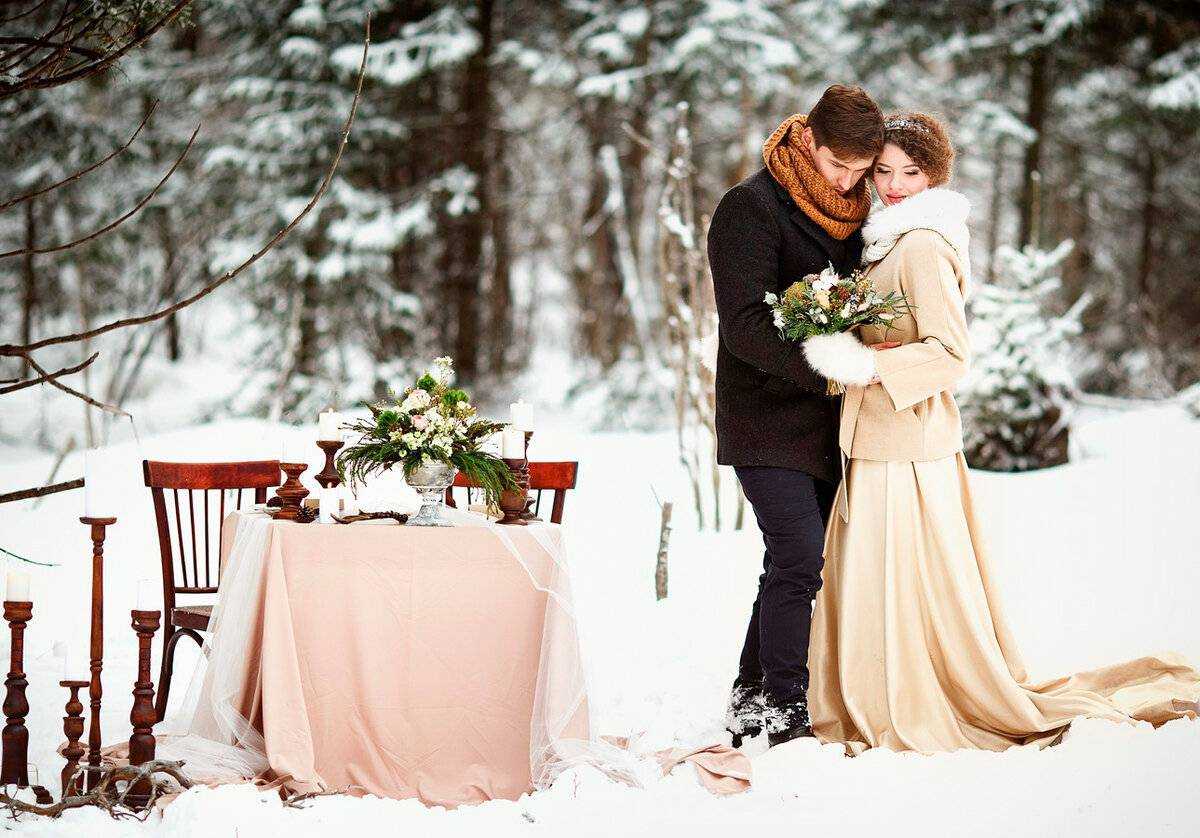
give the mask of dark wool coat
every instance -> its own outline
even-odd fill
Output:
[[[716,376],[716,424],[719,464],[739,466],[770,466],[796,469],[835,484],[840,478],[837,439],[840,398],[826,396],[826,381],[807,364],[800,344],[783,340],[773,323],[770,307],[763,301],[767,292],[780,293],[807,274],[818,273],[831,263],[843,275],[858,266],[863,243],[859,231],[842,242],[832,237],[795,205],[794,201],[765,168],[730,189],[721,199],[711,219],[707,247],[714,283],[720,334]]]

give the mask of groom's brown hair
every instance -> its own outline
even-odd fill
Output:
[[[845,158],[874,158],[882,151],[884,143],[884,119],[879,107],[861,87],[836,84],[827,88],[820,99],[807,115],[807,126],[812,129],[814,140],[817,146],[826,146],[837,156]]]

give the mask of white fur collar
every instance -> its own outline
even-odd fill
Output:
[[[965,277],[970,278],[969,247],[969,233],[966,223],[970,208],[969,200],[961,193],[941,187],[934,187],[918,193],[892,206],[878,205],[871,213],[862,228],[864,243],[863,264],[881,260],[905,233],[917,229],[928,229],[938,233],[954,248],[962,266]]]

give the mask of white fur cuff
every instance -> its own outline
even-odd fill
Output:
[[[867,385],[876,374],[875,352],[864,346],[854,334],[846,332],[837,334],[817,335],[806,339],[803,344],[805,356],[811,367],[827,379],[850,385]]]

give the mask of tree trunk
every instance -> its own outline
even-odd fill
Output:
[[[492,157],[493,186],[488,190],[489,204],[487,212],[492,254],[491,281],[489,296],[488,344],[490,348],[490,372],[501,377],[507,370],[508,355],[513,336],[513,305],[511,289],[512,254],[511,249],[510,216],[512,185],[511,175],[506,158],[507,136],[505,131],[494,131],[494,153]]]
[[[164,300],[176,300],[178,292],[178,270],[176,262],[176,246],[170,208],[165,206],[159,216],[158,230],[163,260],[163,278]],[[181,357],[181,347],[179,322],[177,314],[172,314],[165,320],[164,327],[167,355],[170,361],[178,361]]]
[[[1005,196],[1004,192],[1007,139],[1004,135],[998,135],[994,146],[991,184],[988,213],[988,235],[987,242],[988,264],[986,281],[990,284],[995,281],[997,268],[996,256],[1000,242],[1004,216]],[[1004,59],[1001,72],[1001,89],[1008,89],[1012,73],[1012,59]]]
[[[295,373],[314,378],[318,373],[319,344],[320,340],[318,318],[320,287],[315,271],[309,267],[299,281],[299,300],[298,339],[296,349]]]
[[[1031,56],[1029,62],[1029,79],[1027,91],[1026,125],[1036,133],[1033,141],[1027,145],[1024,156],[1023,179],[1020,201],[1020,227],[1018,243],[1021,248],[1038,241],[1040,234],[1040,200],[1041,160],[1050,90],[1050,58],[1045,48],[1038,48]]]
[[[1145,164],[1142,174],[1141,230],[1136,278],[1135,297],[1139,316],[1135,319],[1141,322],[1151,345],[1162,350],[1164,337],[1159,326],[1159,307],[1153,295],[1155,285],[1152,280],[1154,274],[1156,258],[1156,246],[1158,170],[1157,158],[1152,148],[1147,147],[1145,151]]]
[[[661,600],[666,598],[668,594],[668,549],[671,530],[670,526],[673,508],[673,502],[664,502],[661,509],[660,540],[656,557],[655,572],[655,581],[656,599]]]
[[[28,344],[32,342],[32,330],[35,309],[38,301],[36,275],[32,253],[27,252],[22,259],[21,286],[21,343]],[[37,231],[35,207],[36,198],[25,202],[25,233],[24,248],[33,249],[37,241]],[[31,368],[26,360],[22,359],[20,377],[30,376]]]
[[[459,375],[464,384],[473,381],[480,371],[480,291],[488,213],[492,202],[490,165],[492,97],[490,64],[494,46],[495,6],[493,0],[477,0],[475,25],[480,38],[480,47],[467,61],[459,111],[466,115],[466,125],[456,128],[452,146],[459,150],[458,163],[475,176],[475,196],[479,206],[465,209],[447,218],[452,236],[445,240],[443,259],[455,322],[453,353]]]

